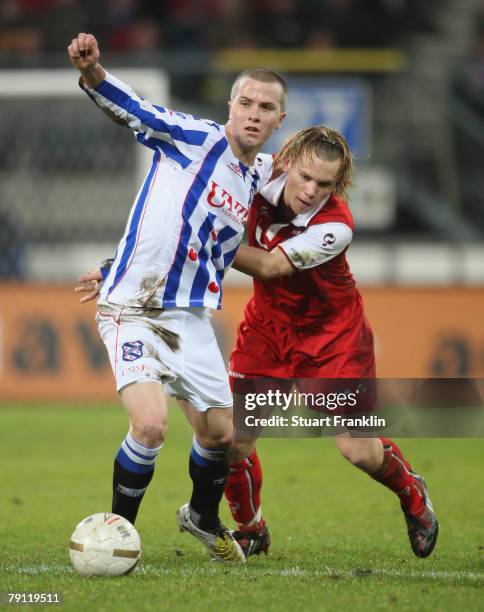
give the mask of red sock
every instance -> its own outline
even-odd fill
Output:
[[[256,530],[262,522],[260,497],[260,493],[262,485],[262,469],[259,459],[255,450],[246,459],[239,463],[229,465],[229,473],[227,482],[225,488],[225,493],[233,518],[241,528],[254,527]]]
[[[380,438],[383,445],[384,453],[383,463],[381,467],[372,477],[376,480],[396,493],[399,497],[403,508],[407,510],[416,511],[423,505],[422,497],[418,488],[414,486],[415,481],[410,464],[406,461],[397,445],[389,439],[385,438]]]

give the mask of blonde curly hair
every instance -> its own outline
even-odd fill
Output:
[[[313,126],[301,130],[287,140],[274,160],[274,168],[279,171],[298,162],[301,158],[305,157],[311,160],[315,158],[330,161],[340,159],[341,163],[334,192],[337,195],[347,199],[349,190],[352,184],[354,166],[352,155],[345,137],[338,131],[325,126]]]

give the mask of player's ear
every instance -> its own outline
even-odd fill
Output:
[[[276,125],[275,129],[279,129],[281,125],[286,116],[286,112],[281,112],[278,124]]]

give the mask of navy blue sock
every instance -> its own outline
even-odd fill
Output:
[[[228,449],[204,449],[194,437],[189,463],[189,470],[193,485],[193,489],[190,504],[192,519],[201,529],[206,530],[216,529],[220,523],[218,514],[220,502],[223,494],[228,475],[228,463],[227,459]]]
[[[129,432],[117,453],[114,464],[113,485],[112,512],[122,516],[134,524],[142,499],[154,473],[154,467],[158,453],[161,447],[153,448],[148,448],[138,443]]]

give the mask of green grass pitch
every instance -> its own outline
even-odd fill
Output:
[[[91,513],[110,510],[111,461],[126,431],[127,420],[121,407],[1,407],[0,463],[0,591],[62,592],[64,610],[122,611],[179,610],[369,610],[484,610],[482,556],[484,547],[483,520],[483,439],[400,440],[401,446],[416,470],[425,475],[442,529],[434,554],[426,560],[417,559],[410,550],[402,515],[394,495],[342,460],[331,439],[264,439],[258,447],[264,469],[263,509],[273,534],[271,555],[251,558],[245,566],[230,567],[209,561],[205,549],[191,536],[177,532],[175,510],[189,498],[188,453],[191,441],[191,431],[176,407],[171,408],[168,438],[158,459],[155,477],[142,505],[137,524],[144,552],[139,566],[132,575],[113,579],[80,577],[71,570],[68,559],[68,540],[77,522]],[[221,516],[230,523],[225,501]]]

